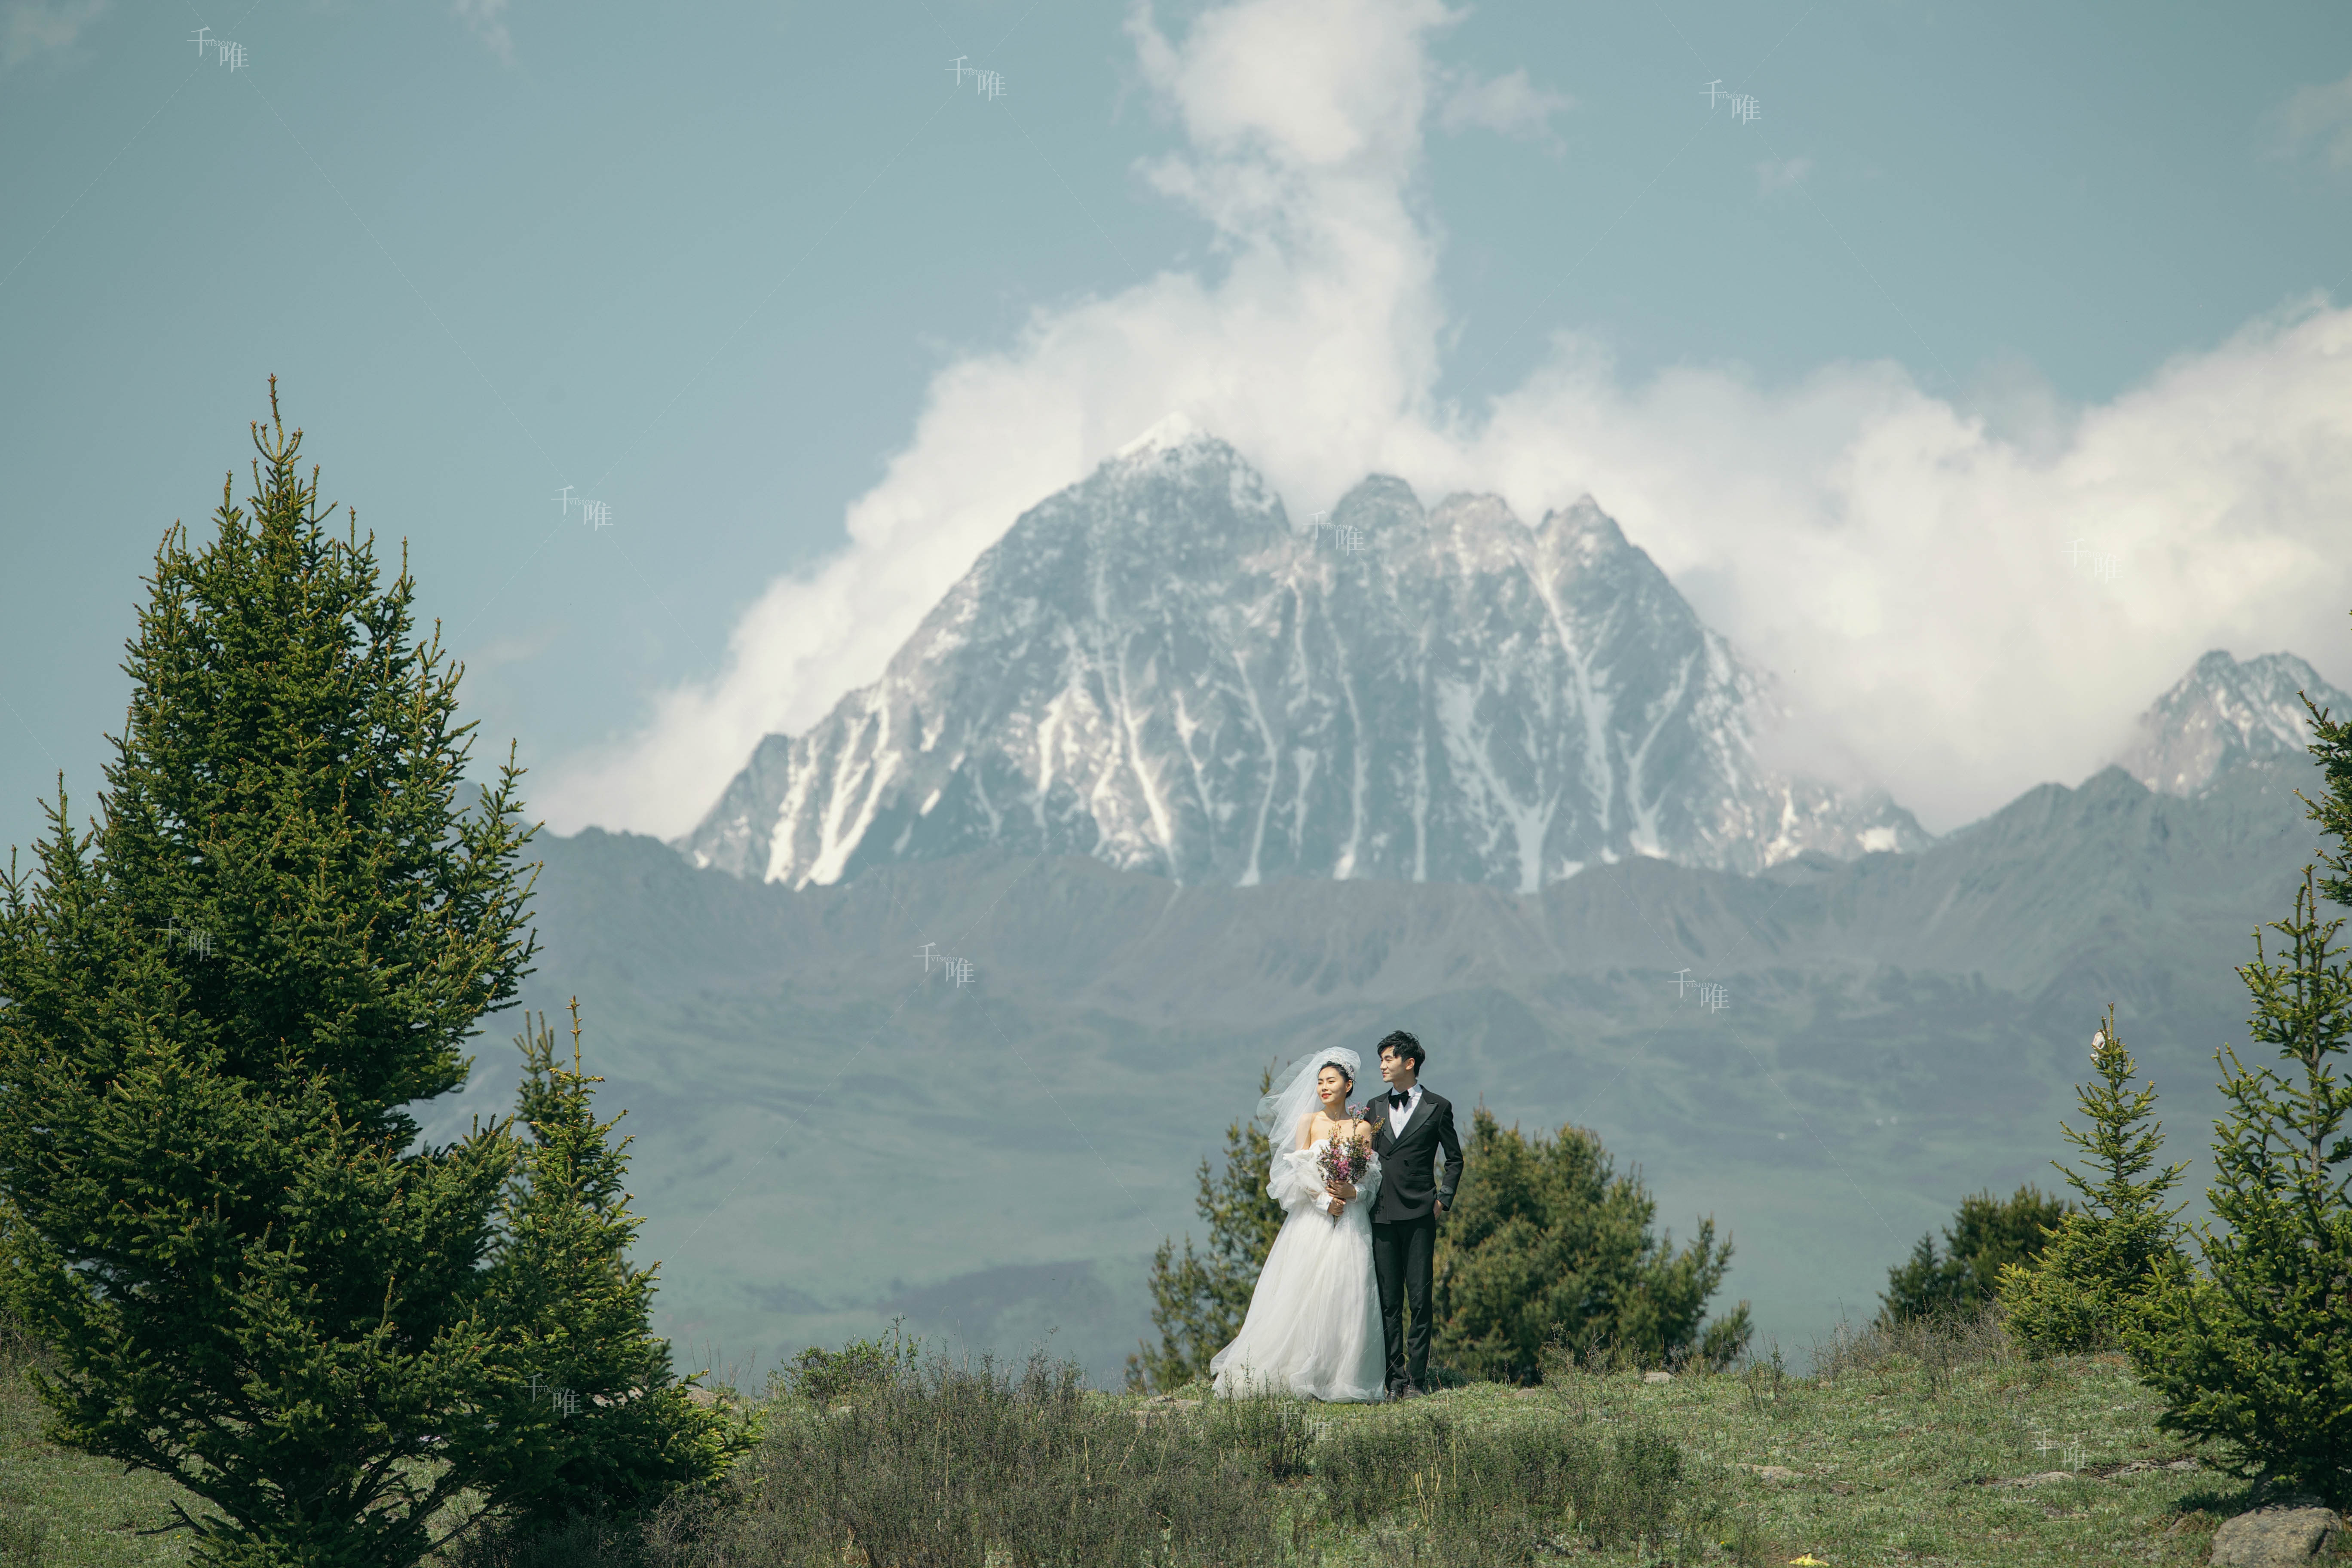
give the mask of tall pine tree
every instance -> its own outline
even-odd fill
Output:
[[[457,667],[413,635],[409,574],[381,587],[371,538],[334,538],[278,415],[274,377],[247,518],[226,482],[212,543],[194,554],[180,525],[165,534],[127,661],[132,700],[90,834],[75,835],[61,779],[37,882],[10,869],[0,923],[0,1186],[9,1205],[5,1268],[10,1301],[53,1349],[55,1373],[40,1384],[59,1442],[174,1479],[210,1506],[192,1520],[199,1561],[226,1564],[398,1565],[421,1554],[435,1510],[468,1486],[497,1500],[545,1477],[554,1420],[531,1405],[505,1331],[483,1311],[495,1214],[516,1152],[502,1127],[425,1148],[408,1107],[462,1086],[470,1065],[459,1046],[530,971],[516,767],[511,755],[471,814],[455,804],[472,726],[457,722]]]
[[[2283,1068],[2242,1060],[2232,1048],[2218,1053],[2229,1116],[2218,1123],[2210,1208],[2225,1229],[2200,1233],[2201,1273],[2181,1264],[2169,1270],[2130,1340],[2140,1373],[2168,1402],[2158,1424],[2174,1432],[2217,1440],[2264,1479],[2298,1481],[2340,1501],[2352,1497],[2352,1084],[2339,1068],[2352,1027],[2352,970],[2337,940],[2344,920],[2321,918],[2320,898],[2352,904],[2352,727],[2305,699],[2315,731],[2310,751],[2327,782],[2320,800],[2304,796],[2310,816],[2336,844],[2318,857],[2332,877],[2307,865],[2291,916],[2270,926],[2283,940],[2274,963],[2258,931],[2255,960],[2239,970],[2252,997],[2251,1038],[2272,1047]]]
[[[2336,940],[2344,921],[2321,918],[2315,870],[2307,866],[2292,916],[2271,924],[2284,941],[2274,963],[2257,932],[2257,958],[2240,969],[2254,1002],[2251,1037],[2273,1047],[2286,1070],[2242,1060],[2231,1047],[2219,1052],[2228,1117],[2218,1123],[2210,1208],[2224,1228],[2200,1235],[2202,1275],[2176,1268],[2152,1297],[2131,1343],[2140,1374],[2168,1403],[2158,1423],[2167,1430],[2221,1442],[2248,1468],[2268,1479],[2291,1479],[2337,1499],[2352,1496],[2352,1084],[2336,1069],[2352,1029],[2352,972]]]

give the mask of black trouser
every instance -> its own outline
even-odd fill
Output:
[[[1372,1252],[1387,1355],[1387,1384],[1392,1393],[1407,1385],[1424,1389],[1432,1330],[1431,1303],[1435,1217],[1429,1215],[1412,1220],[1370,1225]],[[1409,1300],[1412,1318],[1409,1351],[1402,1314]]]

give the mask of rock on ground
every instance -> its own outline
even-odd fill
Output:
[[[2327,1551],[2342,1525],[2335,1512],[2323,1507],[2284,1506],[2262,1509],[2223,1521],[2214,1537],[2210,1562],[2218,1568],[2283,1568],[2312,1563]]]

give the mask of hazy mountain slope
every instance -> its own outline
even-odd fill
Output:
[[[609,1105],[629,1107],[646,1255],[664,1258],[666,1331],[766,1355],[874,1328],[899,1310],[917,1330],[1015,1348],[1048,1327],[1106,1377],[1145,1323],[1141,1261],[1158,1237],[1191,1226],[1192,1169],[1252,1101],[1258,1067],[1333,1039],[1363,1046],[1400,1023],[1423,1034],[1441,1090],[1533,1127],[1591,1124],[1651,1181],[1677,1232],[1708,1212],[1738,1238],[1733,1285],[1772,1331],[1796,1337],[1872,1304],[1886,1267],[1968,1190],[2042,1181],[2097,1008],[2114,999],[2184,1153],[2201,1152],[2217,1044],[2243,1037],[2240,963],[2256,921],[2278,916],[2315,835],[2290,792],[2314,770],[2277,756],[2222,765],[2192,797],[2153,794],[2116,768],[2071,789],[2048,784],[1918,855],[1809,856],[1754,878],[1633,859],[1519,896],[1493,887],[1292,879],[1248,889],[1184,885],[1078,855],[1040,858],[993,847],[952,859],[879,866],[845,885],[792,889],[694,868],[654,840],[593,833],[547,842],[537,912],[545,952],[531,1002],[580,994]],[[443,1134],[508,1097],[513,1060],[488,1049],[475,1089],[434,1121]],[[918,952],[971,959],[961,988]],[[1703,1009],[1693,984],[1725,985],[1729,1006]]]

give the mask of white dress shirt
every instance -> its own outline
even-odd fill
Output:
[[[1400,1137],[1417,1108],[1423,1094],[1423,1087],[1416,1082],[1408,1092],[1408,1100],[1400,1108],[1383,1096],[1382,1103],[1387,1111],[1391,1137]]]

